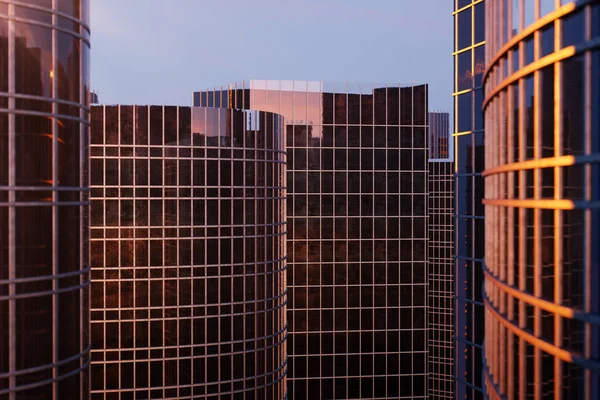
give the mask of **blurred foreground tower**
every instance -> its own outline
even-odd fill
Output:
[[[88,371],[90,362],[89,309],[87,146],[89,126],[89,10],[87,1],[24,1],[0,0],[0,398],[9,400],[26,399],[89,399]]]
[[[486,336],[483,374],[487,393],[491,399],[600,399],[600,132],[600,1],[543,1],[519,2],[498,0],[485,2],[488,22],[486,33],[485,99],[483,103],[486,130],[485,151],[485,191],[486,253],[484,302]]]

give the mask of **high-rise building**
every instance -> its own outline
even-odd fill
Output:
[[[428,112],[429,126],[429,159],[449,159],[449,141],[450,137],[449,124],[449,113],[445,112]]]
[[[454,170],[452,160],[430,159],[429,163],[428,218],[428,348],[428,393],[430,399],[454,399],[454,332],[454,207],[453,178]]]
[[[600,51],[600,1],[497,1],[487,1],[486,59],[484,108],[486,131],[485,150],[485,190],[486,254],[484,302],[486,330],[484,371],[486,391],[491,399],[599,399],[600,395],[600,205]]]
[[[426,398],[427,344],[427,173],[427,85],[411,86],[308,82],[304,81],[252,81],[210,91],[194,93],[194,106],[248,108],[279,113],[286,118],[288,164],[288,245],[290,260],[288,272],[289,305],[288,309],[290,370],[288,382],[290,397],[295,399],[318,398]]]
[[[89,126],[89,5],[87,1],[61,1],[41,0],[34,2],[0,0],[0,398],[9,400],[24,399],[88,399],[88,374],[90,358],[89,323],[89,287],[87,203],[87,142]]]
[[[139,399],[224,398],[285,399],[287,366],[286,279],[286,161],[283,117],[267,112],[182,107],[113,105],[92,107],[91,160],[91,185],[92,345],[92,399],[131,398]]]
[[[481,108],[484,96],[482,82],[482,78],[485,67],[485,0],[454,0],[453,16],[455,37],[454,44],[454,125],[453,129],[455,173],[454,189],[455,197],[455,349],[455,395],[457,399],[483,399],[482,368],[482,357],[484,333],[484,311],[482,294],[485,239],[484,208],[482,204],[484,190],[482,173],[484,169],[484,146],[483,115]]]

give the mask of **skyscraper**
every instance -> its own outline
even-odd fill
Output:
[[[88,399],[88,374],[90,358],[88,293],[89,277],[87,238],[87,145],[89,118],[89,10],[87,1],[57,1],[43,0],[32,2],[1,0],[0,5],[0,398],[9,400],[24,399]]]
[[[454,70],[455,74],[454,91],[454,123],[455,179],[454,183],[455,203],[455,368],[456,391],[455,395],[457,399],[483,399],[482,370],[482,349],[484,334],[484,313],[482,293],[484,257],[484,208],[481,202],[484,196],[482,172],[484,168],[484,147],[483,114],[481,110],[483,96],[482,78],[485,66],[485,0],[454,0]]]
[[[221,109],[156,106],[115,106],[92,106],[91,175],[92,355],[92,399],[127,398],[137,399],[226,398],[286,399],[287,350],[286,293],[285,139],[283,132],[283,117],[272,113]]]
[[[484,106],[486,131],[485,196],[486,246],[485,291],[484,297],[486,330],[484,371],[486,391],[491,398],[599,399],[600,394],[600,169],[598,163],[600,159],[600,52],[600,1],[542,1],[516,2],[487,1],[486,12],[489,22],[486,34],[488,64],[484,74],[485,94]]]
[[[288,164],[288,245],[291,266],[288,272],[290,336],[288,350],[290,359],[289,388],[291,398],[301,399],[312,398],[426,398],[427,344],[426,316],[427,292],[427,85],[410,86],[289,81],[251,81],[245,83],[194,94],[194,104],[211,107],[249,108],[279,113],[286,118]]]
[[[449,159],[449,141],[450,137],[449,128],[449,113],[445,112],[428,112],[429,126],[429,159]]]
[[[428,391],[430,399],[454,399],[454,328],[454,207],[453,178],[454,170],[452,160],[435,159],[429,160],[428,217],[428,363]]]

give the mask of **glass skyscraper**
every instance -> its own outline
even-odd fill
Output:
[[[251,81],[209,91],[194,93],[194,105],[213,107],[249,108],[279,113],[286,118],[288,165],[288,247],[290,259],[288,274],[290,336],[288,349],[290,360],[288,385],[291,399],[316,398],[426,398],[427,344],[427,177],[428,173],[427,122],[427,85],[411,86],[290,81]]]
[[[525,1],[487,0],[486,15],[489,22],[486,33],[485,99],[483,103],[486,128],[485,210],[486,222],[485,315],[486,329],[484,372],[486,391],[491,399],[599,399],[600,393],[600,167],[600,1]]]
[[[286,161],[283,117],[272,113],[223,109],[156,106],[115,106],[92,106],[91,159],[91,185],[92,345],[92,399],[130,398],[135,399],[228,398],[263,399],[285,399],[287,366],[286,275]]]
[[[482,79],[485,66],[485,0],[454,0],[454,21],[454,128],[453,128],[455,160],[455,286],[455,361],[456,399],[479,399],[483,397],[482,386],[482,358],[484,331],[484,312],[482,295],[484,252],[484,208],[482,204],[484,189],[482,173],[484,169],[484,135],[483,114],[481,110],[483,95]]]
[[[454,332],[454,197],[453,189],[454,171],[452,160],[429,159],[428,216],[428,312],[428,387],[429,399],[454,399],[454,344],[453,340]],[[449,133],[445,132],[448,140]]]
[[[48,0],[26,1],[0,0],[0,398],[9,400],[24,399],[88,399],[90,350],[89,333],[89,298],[88,233],[87,142],[89,126],[89,1],[56,1]]]
[[[430,112],[428,113],[429,135],[429,159],[448,159],[449,157],[449,112]]]

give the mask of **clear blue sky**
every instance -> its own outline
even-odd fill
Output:
[[[251,79],[278,79],[371,82],[430,83],[430,109],[452,111],[452,2],[448,0],[92,0],[91,15],[92,46],[91,59],[92,88],[100,93],[100,103],[191,105],[192,91],[227,83]]]

